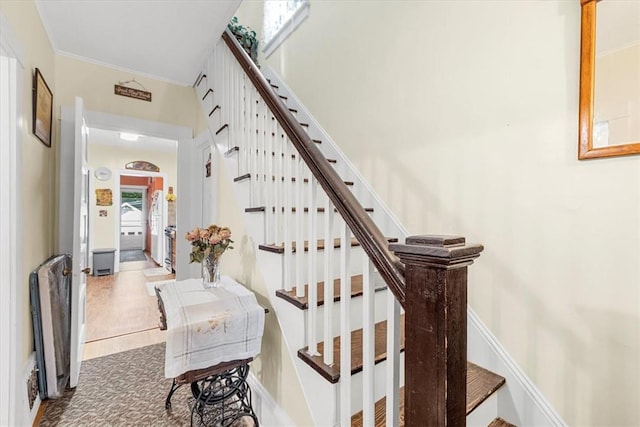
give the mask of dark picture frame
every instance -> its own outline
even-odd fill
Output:
[[[53,99],[52,93],[39,69],[36,67],[33,79],[33,106],[32,131],[37,138],[44,143],[47,147],[51,147],[52,125]]]

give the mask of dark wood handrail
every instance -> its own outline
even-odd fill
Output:
[[[406,290],[404,272],[404,266],[397,256],[389,250],[388,243],[385,237],[342,180],[292,114],[282,102],[278,96],[271,88],[269,83],[238,42],[230,30],[226,29],[222,36],[232,53],[255,86],[274,116],[297,150],[352,232],[359,242],[398,301],[404,307]]]

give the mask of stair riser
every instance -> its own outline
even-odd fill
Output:
[[[352,250],[349,276],[361,274],[362,270],[362,247],[353,247]],[[259,250],[261,256],[265,257],[272,266],[278,266],[281,275],[284,271],[284,255],[261,250]],[[340,277],[340,249],[332,249],[332,278],[336,279]],[[308,253],[303,254],[302,271],[301,269],[303,285],[308,283],[308,273],[309,269],[308,264]],[[289,266],[289,270],[291,281],[291,287],[296,286],[296,267],[295,256],[295,252],[292,256],[294,262]],[[316,262],[316,282],[324,281],[324,265],[320,262]],[[385,285],[376,273],[374,280],[377,287]],[[248,226],[249,230],[255,226]],[[256,229],[259,226],[255,225]]]
[[[362,317],[363,311],[363,302],[365,300],[361,297],[355,297],[350,299],[350,329],[355,330],[363,327],[363,321]],[[386,309],[387,300],[389,292],[386,290],[375,291],[374,302],[374,314],[375,322],[380,322],[386,320],[387,316]],[[325,305],[317,307],[317,326],[316,331],[319,342],[324,340],[324,322],[325,314],[330,311]],[[340,313],[342,301],[333,303],[332,312],[333,325],[331,337],[340,336]],[[309,318],[309,311],[304,309],[305,329]]]
[[[297,193],[302,185],[302,191],[300,203],[303,208],[310,206],[309,197],[309,182],[291,181],[282,180],[282,175],[279,175],[279,184],[272,180],[271,182],[258,182],[252,178],[243,178],[242,182],[246,181],[251,184],[251,188],[255,193],[251,204],[245,207],[267,206],[270,200],[272,204],[277,202],[282,212],[282,210],[287,200],[285,196],[288,194],[291,207],[298,208]],[[316,196],[313,200],[316,208],[324,208],[326,199],[323,192],[318,188],[316,190]],[[237,177],[245,177],[248,172],[238,172]]]
[[[362,403],[363,390],[362,386],[363,382],[363,373],[361,372],[351,376],[351,387],[352,391],[351,402],[352,414],[355,414],[363,409],[363,401]],[[386,371],[387,361],[385,360],[375,365],[374,376],[375,380],[374,401],[377,401],[386,395]],[[400,386],[404,386],[404,351],[400,356],[399,362],[400,362],[399,370],[400,374]]]
[[[234,182],[232,186],[239,208],[244,209],[251,206],[251,199],[250,186],[249,181],[245,180],[241,180],[243,181]],[[225,159],[225,165],[227,168],[231,164],[235,162],[235,159]],[[259,236],[264,234],[261,232],[256,235],[252,234],[252,236]],[[254,213],[252,213],[251,217],[258,216]],[[246,214],[244,218],[249,218]],[[263,243],[260,239],[259,243]],[[261,223],[264,224],[263,220]]]
[[[259,222],[268,226],[270,230],[278,230],[277,236],[273,232],[267,241],[267,235],[262,243],[272,243],[277,238],[278,242],[284,241],[285,227],[288,232],[289,239],[294,242],[297,237],[297,219],[295,213],[288,216],[284,215],[281,210],[281,214],[276,216],[273,212],[269,213],[261,211],[247,212],[245,213],[251,216],[248,220]],[[325,213],[321,212],[316,214],[314,230],[316,239],[325,239]],[[307,212],[302,212],[302,240],[308,240],[311,238],[309,228],[310,214]],[[334,212],[334,220],[330,230],[330,236],[334,239],[340,237],[342,226],[337,219],[337,214]],[[242,188],[249,188],[244,183]]]
[[[307,390],[313,390],[309,404],[318,408],[315,412],[322,418],[316,420],[316,425],[329,426],[335,426],[339,425],[338,417],[340,409],[339,405],[343,400],[340,395],[340,382],[332,384],[325,380],[310,367],[297,358],[296,363],[308,379]],[[351,376],[351,401],[352,415],[362,410],[362,400],[363,392],[362,388],[363,376],[363,372]],[[383,361],[375,365],[374,370],[375,385],[374,392],[374,397],[376,401],[386,395],[386,370],[387,362]],[[404,386],[404,353],[401,353],[399,359],[400,387]]]
[[[265,186],[261,187],[248,178],[234,182],[234,186],[241,186],[243,208],[264,207],[268,205],[267,192],[269,191],[273,201],[274,185],[267,190]],[[297,211],[286,215],[284,210],[285,200],[281,193],[277,202],[280,208],[278,221],[279,225],[278,229],[282,232],[285,223],[289,226],[290,233],[295,233],[297,229],[296,220]],[[362,206],[371,206],[375,204],[364,188],[357,185],[349,187]],[[303,216],[303,234],[305,239],[309,236],[308,225],[309,211],[304,212],[304,208],[309,208],[310,204],[308,200],[308,183],[303,183],[305,190],[302,200]],[[386,230],[396,231],[393,224],[387,224],[384,216],[375,212],[368,212],[368,214],[386,235],[394,235],[393,232],[387,234]],[[320,237],[324,237],[325,212],[316,212],[316,224],[315,229]],[[332,228],[332,237],[338,237],[340,232],[340,222],[339,215],[334,209],[334,218]],[[296,182],[289,185],[291,207],[297,208]],[[324,194],[319,188],[316,192],[315,208],[325,208]],[[271,225],[275,223],[275,214],[272,206],[269,218]],[[237,167],[237,158],[226,159],[233,167]],[[252,212],[256,214],[261,214],[267,216],[267,209],[263,212]],[[242,172],[233,177],[245,176]],[[228,160],[233,160],[233,163]]]
[[[244,152],[244,145],[240,145],[238,150],[231,151],[228,155],[235,158],[237,162],[237,169],[233,170],[240,176],[252,172],[251,162],[257,162],[256,170],[263,171],[269,166],[269,156],[258,157],[257,155],[249,159],[244,158],[250,155],[250,152]],[[292,145],[289,149],[289,155],[281,157],[282,163],[278,164],[278,157],[272,154],[271,159],[272,163],[271,166],[274,176],[278,170],[281,178],[285,173],[294,174],[297,161],[296,158],[292,158],[291,154],[297,154]],[[349,174],[349,170],[343,162],[331,163],[338,174],[348,181],[352,180]],[[237,139],[230,136],[226,129],[218,136],[225,141],[225,146],[229,145],[229,149],[236,145],[241,144],[242,140]],[[316,144],[327,159],[335,159],[328,153],[324,153],[322,144]],[[270,151],[266,148],[262,147],[263,152],[269,152],[273,153],[276,149],[282,151],[282,147],[272,147]],[[284,162],[288,160],[290,165]],[[291,170],[287,171],[290,166]],[[234,141],[232,143],[227,141]]]
[[[499,390],[495,393],[494,393],[479,406],[467,416],[467,427],[484,427],[489,425],[493,419],[495,419],[498,415],[498,396],[503,390]]]

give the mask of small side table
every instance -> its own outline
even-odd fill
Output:
[[[209,426],[231,426],[238,420],[248,417],[252,419],[254,426],[259,426],[259,422],[251,405],[251,390],[246,380],[250,369],[249,364],[253,359],[253,357],[226,362],[222,362],[207,368],[188,371],[174,378],[165,402],[166,411],[171,409],[171,399],[176,390],[186,384],[190,384],[192,395],[194,400],[191,406],[191,424]],[[159,289],[155,288],[160,316],[160,330],[167,330],[167,313],[165,309],[165,303]]]

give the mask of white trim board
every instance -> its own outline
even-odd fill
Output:
[[[275,400],[252,372],[248,375],[247,382],[252,392],[252,406],[256,415],[260,421],[260,425],[264,427],[275,427],[296,426],[286,412],[279,406]]]
[[[546,426],[563,427],[567,425],[550,404],[541,392],[510,356],[470,307],[468,307],[468,348],[469,360],[504,377],[508,393],[500,393],[498,402],[500,415],[508,421],[516,425],[529,426]]]
[[[131,117],[89,110],[85,110],[85,119],[89,128],[97,128],[116,131],[127,132],[162,138],[177,140],[191,140],[193,136],[193,132],[192,128]],[[63,115],[65,110],[69,107],[63,107]]]
[[[0,425],[22,425],[26,423],[24,416],[26,409],[19,404],[20,388],[18,377],[22,371],[22,361],[19,356],[20,348],[17,338],[23,336],[24,325],[16,320],[22,318],[24,287],[21,279],[22,269],[22,244],[19,237],[22,232],[22,144],[23,128],[27,122],[22,115],[24,66],[22,48],[12,28],[1,13],[0,16],[0,50],[7,73],[3,73],[2,103],[6,110],[2,112],[2,116],[0,144],[0,181],[5,192],[5,203],[0,204],[0,334],[2,344],[0,348]]]
[[[181,280],[200,277],[200,266],[196,263],[189,263],[188,253],[192,250],[189,242],[182,238],[186,232],[196,226],[204,226],[208,224],[203,217],[203,189],[205,188],[202,170],[203,162],[203,154],[209,146],[212,153],[212,162],[217,162],[216,150],[213,145],[209,129],[202,132],[191,141],[183,144],[178,144],[177,161],[177,192],[183,201],[188,199],[189,203],[178,203],[177,207],[176,242],[176,279]],[[217,173],[216,168],[212,166],[211,187],[217,190]],[[215,222],[218,208],[212,206],[212,217],[206,221]]]

